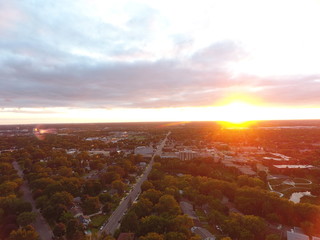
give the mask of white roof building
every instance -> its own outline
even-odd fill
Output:
[[[300,228],[295,227],[295,228],[290,231],[287,231],[287,240],[309,240],[309,236],[305,235]]]
[[[301,169],[299,168],[304,169],[312,168],[315,166],[309,165],[272,165],[276,168],[281,169],[287,169],[285,168],[294,169]]]
[[[88,151],[89,155],[100,155],[100,154],[105,156],[108,157],[110,156],[110,151],[98,150],[90,150],[92,151]]]
[[[138,154],[143,156],[146,157],[151,157],[153,155],[154,151],[153,147],[147,146],[139,146],[135,148],[134,153],[134,154]]]
[[[179,159],[182,160],[191,160],[196,157],[198,156],[197,152],[190,150],[183,150],[185,151],[180,151],[179,154]]]

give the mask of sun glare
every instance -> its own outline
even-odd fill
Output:
[[[235,124],[241,124],[255,119],[255,111],[256,107],[247,103],[239,101],[236,101],[224,106],[219,107],[221,116],[219,118],[223,121],[229,122]]]

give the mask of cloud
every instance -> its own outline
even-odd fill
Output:
[[[0,20],[6,19],[0,25],[7,33],[0,40],[0,108],[49,107],[113,108],[117,107],[148,108],[198,106],[212,105],[234,93],[240,93],[261,99],[265,102],[276,104],[298,104],[311,105],[319,103],[320,83],[314,80],[320,79],[318,75],[309,75],[262,78],[254,75],[244,75],[234,76],[231,66],[248,56],[244,47],[235,40],[219,40],[200,48],[191,33],[164,35],[171,31],[161,29],[167,24],[160,12],[146,5],[128,5],[129,10],[112,21],[106,18],[109,13],[101,14],[94,18],[90,15],[91,8],[84,11],[83,6],[62,1],[46,2],[42,4],[31,4],[27,1],[22,3],[12,1],[11,5],[7,4],[5,9],[13,9],[10,14],[0,10]],[[163,36],[170,40],[160,43]]]
[[[113,62],[89,64],[87,59],[80,58],[69,64],[60,64],[61,60],[48,66],[45,62],[34,64],[35,59],[11,59],[6,62],[1,69],[1,78],[2,86],[0,90],[0,107],[100,107],[104,108],[121,107],[179,107],[212,105],[236,91],[261,98],[271,103],[311,103],[318,100],[319,83],[312,80],[320,76],[295,77],[265,79],[254,76],[239,76],[235,79],[227,68],[228,62],[239,60],[241,50],[233,43],[229,41],[215,44],[194,54],[191,58],[178,61],[173,59],[167,60],[127,62]],[[52,59],[63,59],[71,56],[61,53]],[[259,91],[252,92],[253,87]],[[307,92],[309,100],[304,97]]]
[[[7,1],[4,1],[0,2],[0,32],[3,36],[14,30],[18,24],[19,23],[24,19],[23,13],[20,11],[14,3]]]

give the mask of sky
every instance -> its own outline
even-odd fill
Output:
[[[224,120],[237,121],[267,119],[320,119],[320,0],[220,0],[174,1],[142,0],[138,1],[118,0],[85,0],[69,1],[23,0],[0,0],[0,124],[74,122],[179,121],[206,120]]]

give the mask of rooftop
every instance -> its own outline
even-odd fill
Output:
[[[308,168],[312,168],[315,166],[309,165],[272,165],[276,168],[282,169],[287,168],[295,169],[300,168],[306,168],[304,169]]]

